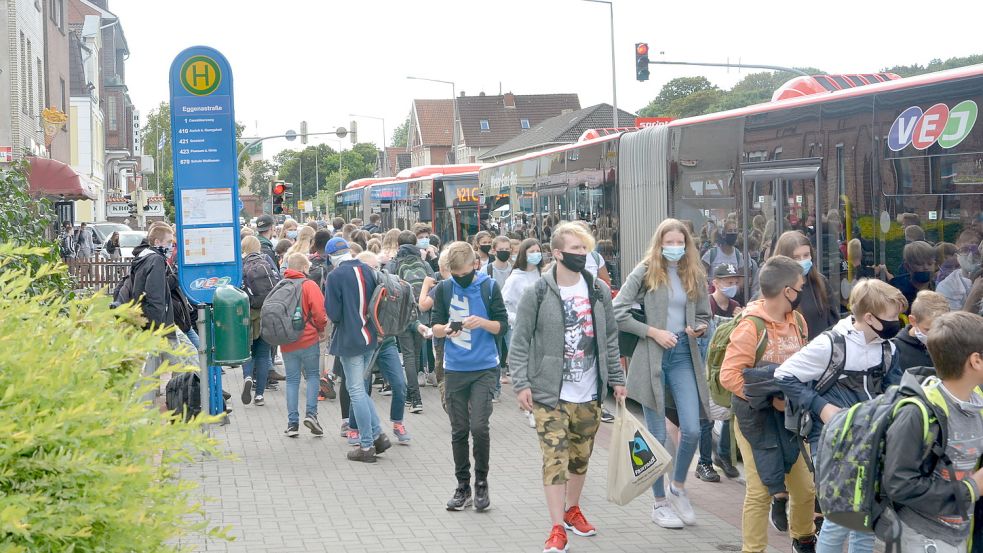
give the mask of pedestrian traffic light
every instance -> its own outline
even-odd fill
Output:
[[[271,188],[272,204],[272,210],[274,214],[278,214],[283,213],[283,207],[284,195],[287,189],[286,183],[283,181],[274,181]]]
[[[641,82],[649,80],[649,56],[648,58],[649,47],[647,43],[636,43],[635,47],[636,61],[636,79]]]

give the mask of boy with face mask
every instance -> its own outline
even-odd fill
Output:
[[[808,438],[811,453],[814,457],[822,428],[838,411],[880,395],[889,386],[900,382],[902,371],[896,348],[890,341],[902,327],[898,317],[908,309],[908,301],[899,290],[880,280],[863,278],[853,288],[850,295],[851,314],[841,320],[831,329],[818,336],[782,364],[775,372],[775,380],[792,406],[811,415],[812,423]],[[816,551],[820,553],[840,552],[849,536],[851,553],[871,553],[875,537],[872,533],[854,532],[826,520],[820,533]],[[838,374],[828,373],[834,354],[840,360]]]
[[[967,229],[960,234],[956,242],[956,253],[955,257],[958,264],[958,269],[953,271],[937,284],[936,290],[947,299],[952,310],[958,310],[962,308],[973,284],[972,279],[974,275],[979,269],[981,264],[980,241],[980,236],[975,230]]]
[[[905,245],[902,256],[903,260],[902,271],[895,278],[890,281],[890,285],[901,291],[909,305],[914,301],[915,297],[920,290],[934,290],[934,275],[936,268],[936,252],[934,247],[923,241],[916,241]]]
[[[728,218],[725,222],[723,227],[716,236],[716,244],[706,251],[702,258],[708,277],[714,275],[719,266],[725,264],[734,265],[750,279],[750,297],[756,297],[759,289],[758,282],[758,264],[752,259],[748,259],[745,266],[745,256],[736,246],[739,236],[737,220]],[[738,289],[735,299],[742,304],[749,299],[744,297],[743,285]]]
[[[715,291],[711,295],[712,301],[710,302],[711,312],[715,317],[722,317],[731,318],[739,314],[742,309],[741,304],[735,300],[742,288],[744,275],[742,269],[732,264],[724,263],[717,266],[713,275],[713,282]]]
[[[461,511],[473,503],[476,511],[485,511],[490,505],[488,479],[490,446],[489,421],[492,409],[492,397],[499,375],[499,355],[495,337],[507,331],[508,317],[499,286],[483,272],[476,271],[478,263],[474,250],[465,242],[455,242],[447,245],[447,263],[452,279],[442,281],[437,288],[432,312],[433,336],[446,339],[444,343],[445,396],[452,432],[451,436],[457,486],[454,495],[446,504],[449,511]],[[474,496],[472,500],[469,436],[474,439]]]
[[[949,303],[941,294],[926,290],[918,293],[915,300],[911,306],[911,313],[909,317],[909,324],[891,341],[897,349],[901,368],[905,370],[914,367],[926,367],[933,366],[932,361],[926,346],[928,333],[936,317],[950,311]]]

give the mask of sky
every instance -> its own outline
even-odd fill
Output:
[[[406,79],[411,75],[455,82],[458,94],[513,92],[517,94],[578,93],[582,107],[612,100],[610,19],[608,5],[576,0],[193,0],[110,0],[108,8],[120,17],[130,52],[126,65],[126,80],[132,100],[143,117],[167,98],[169,64],[182,49],[195,45],[213,46],[228,58],[233,71],[236,115],[249,136],[280,134],[306,120],[311,133],[349,126],[352,113],[385,118],[387,138],[408,115],[413,98],[450,98],[451,85]],[[634,68],[634,43],[649,42],[651,59],[818,67],[830,73],[872,72],[896,64],[925,64],[931,59],[983,53],[978,34],[948,19],[973,20],[983,14],[983,4],[976,0],[952,0],[934,17],[927,2],[893,1],[890,10],[879,9],[883,2],[828,0],[808,4],[819,9],[806,11],[801,3],[775,2],[613,0],[618,107],[634,113],[656,96],[664,83],[675,77],[701,75],[725,89],[753,70],[652,65],[650,81],[636,82]],[[382,143],[382,123],[372,119],[358,119],[359,141]],[[299,141],[272,140],[265,143],[266,159],[285,148],[300,149]],[[310,139],[338,148],[336,138]]]

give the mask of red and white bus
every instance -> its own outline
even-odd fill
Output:
[[[556,222],[577,219],[588,221],[599,240],[615,284],[642,259],[656,226],[667,216],[691,221],[698,241],[707,244],[726,218],[736,218],[742,231],[741,249],[746,257],[765,258],[773,241],[784,231],[797,228],[812,236],[819,259],[814,261],[845,299],[852,283],[865,266],[885,265],[892,270],[900,265],[904,243],[902,223],[918,222],[931,242],[952,242],[963,229],[983,230],[983,127],[977,120],[978,107],[983,101],[983,64],[904,79],[888,74],[795,78],[776,92],[774,101],[724,112],[672,121],[665,125],[593,139],[484,166],[479,170],[480,201],[502,231],[545,239]],[[863,248],[859,259],[847,258],[847,244],[856,237]]]

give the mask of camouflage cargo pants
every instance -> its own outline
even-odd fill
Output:
[[[600,423],[601,407],[599,402],[575,403],[560,401],[553,409],[535,402],[533,412],[540,444],[543,454],[543,485],[561,485],[566,483],[570,475],[582,475],[586,474],[596,435]]]

